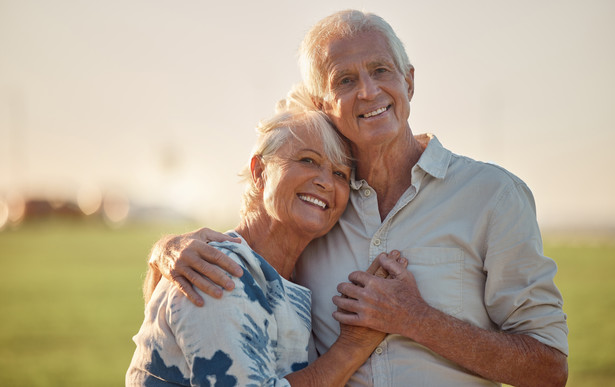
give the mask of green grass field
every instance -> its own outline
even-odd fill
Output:
[[[0,386],[121,386],[134,349],[131,339],[141,325],[143,305],[140,288],[150,246],[165,232],[181,232],[189,230],[189,226],[135,226],[113,229],[92,222],[54,222],[22,225],[19,229],[0,231]],[[564,296],[570,331],[569,386],[596,386],[615,385],[615,323],[615,282],[611,279],[615,271],[615,243],[597,243],[553,244],[546,240],[546,253],[557,261],[560,270],[556,281]]]

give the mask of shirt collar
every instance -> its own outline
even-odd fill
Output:
[[[446,174],[452,154],[449,150],[445,149],[434,134],[428,133],[414,136],[422,144],[427,146],[413,169],[420,168],[427,173],[438,179],[443,179]],[[367,185],[367,181],[363,180],[358,181],[355,179],[356,175],[356,168],[351,171],[350,185],[352,189],[359,190],[364,184]]]
[[[415,136],[418,141],[424,144],[428,143],[415,168],[419,167],[427,173],[438,179],[443,179],[446,175],[452,154],[449,150],[445,149],[434,134],[428,133]]]

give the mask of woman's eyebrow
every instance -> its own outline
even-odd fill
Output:
[[[322,154],[319,152],[311,148],[303,148],[298,151],[300,152],[309,152],[317,154],[317,155],[322,157]]]

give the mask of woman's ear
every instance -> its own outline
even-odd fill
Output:
[[[310,96],[311,100],[314,105],[318,110],[322,110],[323,108],[323,99],[319,97],[314,96]]]
[[[256,187],[260,190],[264,190],[265,176],[265,170],[263,161],[261,156],[255,154],[251,159],[250,168],[252,179]]]

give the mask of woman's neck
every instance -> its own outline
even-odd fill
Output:
[[[283,277],[288,280],[290,279],[296,262],[300,255],[307,245],[313,238],[306,235],[299,235],[296,230],[282,224],[269,216],[263,211],[257,211],[248,216],[244,216],[235,230],[238,233],[244,238],[252,250],[260,255]]]

